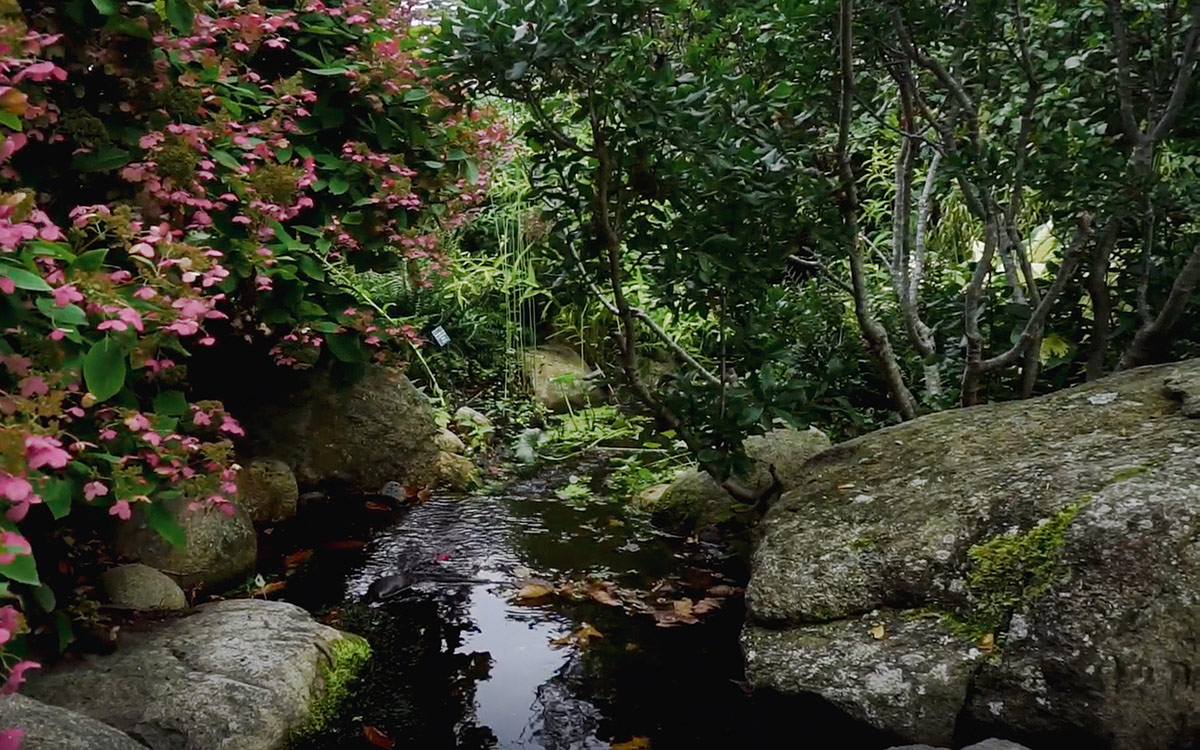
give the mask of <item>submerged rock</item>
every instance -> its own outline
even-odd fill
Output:
[[[24,734],[20,746],[22,750],[145,750],[145,746],[118,730],[92,718],[60,707],[46,704],[20,694],[0,696],[0,729],[20,728]]]
[[[257,539],[248,514],[239,506],[234,506],[234,514],[229,516],[212,506],[189,508],[193,501],[186,497],[164,502],[166,510],[183,531],[187,541],[184,547],[176,547],[169,542],[140,515],[118,524],[114,538],[114,548],[122,557],[142,563],[165,573],[184,589],[199,588],[212,589],[241,582],[254,568],[257,555]]]
[[[413,487],[428,484],[433,478],[437,452],[435,441],[438,431],[428,399],[398,370],[378,365],[368,365],[362,377],[351,383],[336,382],[327,372],[313,372],[304,382],[263,397],[236,414],[244,423],[253,454],[277,457],[288,465],[302,484],[338,482],[372,491],[395,479]]]
[[[31,678],[26,692],[32,697],[74,711],[115,727],[152,750],[275,750],[283,748],[288,738],[329,713],[328,703],[344,691],[348,675],[362,666],[368,651],[364,640],[315,622],[304,610],[290,604],[257,600],[229,600],[199,607],[194,614],[139,633],[123,634],[117,652],[61,667]]]
[[[156,569],[142,564],[130,564],[116,567],[106,571],[99,577],[108,602],[112,606],[137,610],[179,610],[186,609],[188,605],[184,592],[170,577]]]
[[[917,741],[949,745],[957,719],[964,713],[976,723],[1031,737],[1078,738],[1123,750],[1194,747],[1200,728],[1200,556],[1200,423],[1182,408],[1200,387],[1200,359],[1172,365],[1144,368],[1036,399],[938,413],[840,444],[809,461],[799,486],[775,501],[764,519],[747,592],[749,621],[744,638],[752,684],[820,694],[859,718]],[[863,624],[865,613],[890,610],[885,639],[876,639]],[[919,725],[887,706],[893,700],[925,714]],[[866,679],[872,661],[895,679]],[[931,668],[947,679],[929,683]]]
[[[238,503],[246,509],[252,520],[257,523],[272,523],[286,520],[296,516],[299,496],[299,490],[295,476],[289,466],[283,461],[259,458],[251,460],[238,474]]]
[[[527,351],[525,359],[525,371],[529,379],[534,398],[552,413],[563,413],[572,408],[581,408],[588,405],[589,400],[594,400],[595,384],[589,377],[591,370],[577,351],[559,344],[549,344]]]

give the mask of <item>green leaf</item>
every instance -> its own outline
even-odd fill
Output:
[[[213,150],[211,153],[212,158],[221,165],[233,170],[237,170],[241,167],[239,161],[227,151]]]
[[[331,193],[335,195],[343,195],[349,188],[349,182],[341,175],[335,175],[329,179],[328,186]]]
[[[351,363],[365,361],[365,354],[362,348],[361,341],[356,333],[344,333],[326,336],[326,341],[332,354],[341,361]]]
[[[5,111],[0,113],[0,123],[12,130],[20,132],[23,128],[23,122],[19,117],[12,113]]]
[[[126,375],[126,366],[125,353],[113,337],[107,337],[93,344],[84,360],[83,371],[85,382],[89,391],[101,401],[106,400],[117,394],[123,388]]]
[[[37,571],[36,563],[32,555],[17,555],[14,561],[6,565],[0,565],[0,574],[14,581],[35,586],[40,585],[40,580]]]
[[[405,92],[403,99],[406,102],[412,102],[421,101],[429,98],[429,92],[425,89],[421,87],[415,87]]]
[[[153,401],[153,408],[156,413],[167,416],[180,416],[188,412],[188,403],[186,397],[181,391],[175,390],[168,390],[158,393]]]
[[[32,595],[38,606],[44,612],[49,613],[55,610],[57,602],[53,590],[48,586],[44,584],[40,585],[32,589]]]
[[[110,171],[125,165],[131,161],[131,153],[123,149],[112,147],[105,147],[93,153],[79,155],[71,161],[71,168],[81,171],[88,172]]]
[[[107,247],[86,252],[79,256],[70,265],[70,270],[78,270],[91,272],[99,270],[102,266],[108,251]]]
[[[41,494],[42,498],[56,520],[63,518],[70,513],[72,501],[73,483],[67,480],[55,478],[48,478],[45,482]]]
[[[35,291],[49,291],[52,289],[41,276],[20,268],[0,266],[0,276],[9,278],[13,283],[16,288],[21,289]]]
[[[306,254],[300,254],[297,259],[297,264],[301,272],[307,276],[316,280],[324,280],[325,274],[319,263],[310,255]]]
[[[167,19],[176,30],[184,34],[190,34],[194,25],[195,13],[188,0],[166,0],[165,7]]]
[[[116,0],[92,0],[93,6],[102,14],[106,16],[115,14],[117,11],[117,4]]]
[[[161,537],[173,546],[181,549],[186,547],[187,541],[185,532],[170,512],[159,504],[152,503],[143,506],[148,525],[159,533]]]
[[[315,75],[324,76],[342,76],[351,70],[351,68],[340,66],[334,66],[336,67],[318,68],[306,68],[307,71]]]

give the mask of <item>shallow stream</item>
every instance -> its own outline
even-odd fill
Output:
[[[664,535],[623,504],[597,496],[563,499],[554,492],[567,481],[565,469],[515,481],[500,490],[473,496],[438,495],[408,510],[391,525],[374,531],[363,549],[347,554],[317,554],[305,575],[288,586],[291,600],[321,612],[334,624],[369,636],[375,657],[343,712],[301,747],[367,747],[393,744],[398,748],[522,748],[546,750],[811,747],[882,748],[889,743],[822,702],[804,703],[745,693],[737,637],[744,613],[736,568],[704,543]],[[365,602],[372,582],[404,570],[411,587],[383,603]],[[688,611],[671,613],[672,602],[710,600],[693,625]],[[569,594],[520,599],[533,586],[559,587],[573,581]]]

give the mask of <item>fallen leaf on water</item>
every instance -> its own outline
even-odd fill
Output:
[[[366,546],[366,541],[360,540],[347,539],[345,540],[336,540],[327,542],[321,546],[326,549],[341,551],[359,550]]]
[[[373,746],[389,750],[395,746],[395,741],[373,726],[363,726],[363,734],[367,741]]]
[[[655,610],[652,614],[658,627],[672,627],[695,624],[699,622],[698,618],[690,614],[681,614],[673,608],[670,610]]]
[[[692,610],[694,614],[704,614],[719,608],[723,605],[723,599],[709,597],[701,599],[696,602]]]
[[[251,592],[251,597],[265,597],[283,590],[287,585],[286,581],[275,581],[259,587]]]
[[[312,556],[314,552],[312,549],[303,549],[284,557],[283,561],[286,568],[294,568],[299,566],[308,561]]]
[[[562,637],[550,640],[550,645],[557,647],[575,644],[581,647],[586,647],[592,638],[603,638],[603,634],[601,633],[588,623],[584,622],[577,630]]]
[[[876,640],[884,640],[887,636],[886,629],[884,623],[877,623],[870,628],[870,635]]]
[[[554,593],[555,589],[549,585],[541,583],[528,583],[520,588],[515,595],[516,601],[527,601],[540,599],[548,596]]]
[[[588,596],[593,600],[604,605],[617,607],[622,606],[622,602],[611,594],[607,584],[595,584],[588,587],[587,592]]]
[[[651,750],[650,740],[645,737],[637,736],[626,742],[615,742],[611,743],[611,750]]]
[[[368,500],[363,504],[368,511],[388,513],[394,509],[390,506],[381,502],[372,500]]]
[[[709,587],[706,593],[714,597],[728,597],[735,596],[741,593],[741,589],[729,585],[722,584]]]
[[[682,617],[687,617],[693,614],[693,602],[687,598],[686,598],[672,602],[673,609],[676,614]]]
[[[984,649],[989,650],[995,647],[995,637],[994,633],[987,633],[979,639],[979,646]]]

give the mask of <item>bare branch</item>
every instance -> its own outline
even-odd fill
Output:
[[[1177,276],[1159,314],[1150,322],[1141,327],[1129,347],[1123,355],[1118,366],[1118,371],[1153,362],[1160,358],[1170,343],[1172,331],[1189,303],[1192,293],[1200,281],[1200,246],[1196,247],[1186,261]]]
[[[1039,340],[1047,317],[1073,275],[1083,247],[1092,235],[1091,216],[1084,215],[1079,218],[1079,226],[1072,241],[1064,252],[1063,259],[1055,278],[1039,305],[1034,310],[1016,342],[1004,353],[983,361],[982,372],[988,372],[1014,364],[1024,353],[1034,340]]]
[[[854,174],[849,155],[849,137],[854,93],[853,50],[853,26],[854,0],[840,0],[839,13],[840,100],[837,147],[837,155],[842,195],[841,206],[849,248],[851,283],[857,319],[868,349],[888,384],[889,391],[902,418],[910,419],[916,416],[916,401],[907,387],[884,328],[872,315],[868,296],[857,219],[859,207]]]

